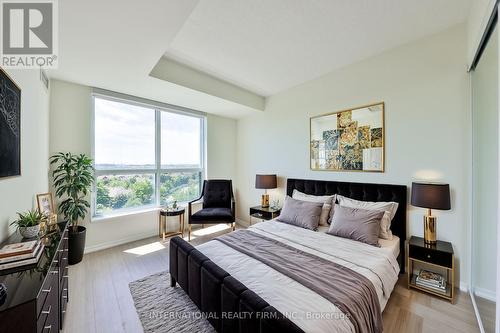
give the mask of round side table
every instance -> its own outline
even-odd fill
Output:
[[[166,237],[171,237],[177,235],[182,235],[184,238],[184,220],[185,208],[179,208],[175,210],[167,210],[161,209],[159,215],[159,237],[162,237],[164,241]],[[171,216],[179,216],[179,230],[177,231],[168,232],[167,227],[167,217]]]

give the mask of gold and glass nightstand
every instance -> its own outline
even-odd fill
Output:
[[[183,237],[184,231],[184,220],[185,208],[179,208],[174,210],[167,210],[161,209],[159,213],[159,237],[162,237],[164,241],[166,237],[170,237],[180,235]],[[173,231],[169,232],[167,226],[167,218],[172,216],[179,216],[179,228],[177,231]]]
[[[257,206],[250,208],[250,226],[252,223],[252,218],[254,218],[262,220],[270,220],[275,218],[280,215],[281,210],[280,208],[276,209],[276,208]]]
[[[412,236],[407,245],[408,288],[412,288],[420,290],[448,300],[454,304],[455,288],[455,278],[454,255],[452,243],[438,240],[435,244],[430,245],[425,243],[423,238]],[[446,280],[446,289],[442,291],[417,284],[417,277],[420,269],[424,269],[433,272],[441,274]]]

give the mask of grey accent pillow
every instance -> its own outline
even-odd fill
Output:
[[[380,228],[379,237],[383,239],[392,240],[393,236],[390,229],[392,220],[397,212],[398,203],[394,202],[378,202],[362,201],[349,198],[339,195],[337,195],[338,203],[342,206],[369,210],[386,211],[380,222]]]
[[[313,230],[317,230],[319,223],[320,215],[321,217],[323,202],[311,202],[296,200],[288,196],[285,199],[280,215],[276,219],[277,221],[301,227],[307,229]]]
[[[301,192],[296,189],[294,189],[292,194],[292,198],[297,200],[313,202],[322,202],[323,204],[322,211],[319,222],[319,225],[324,226],[328,226],[328,222],[330,218],[332,206],[335,202],[336,198],[335,194],[332,195],[318,196],[306,194]]]
[[[333,235],[354,240],[379,247],[378,239],[380,227],[380,221],[384,214],[384,211],[368,210],[341,206],[337,204],[334,208],[334,213],[331,225],[327,233]]]

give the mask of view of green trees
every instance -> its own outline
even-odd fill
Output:
[[[97,178],[96,187],[96,214],[101,215],[104,213],[119,209],[130,208],[151,205],[155,203],[155,176],[152,174],[144,174],[140,175],[117,175],[101,176]],[[180,202],[185,202],[194,199],[199,195],[200,187],[200,172],[177,172],[175,173],[165,173],[160,175],[160,203],[163,205],[170,204],[175,201]]]

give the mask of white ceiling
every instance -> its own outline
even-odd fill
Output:
[[[59,68],[49,71],[50,77],[167,103],[230,117],[241,117],[255,111],[253,108],[152,77],[149,74],[155,65],[162,57],[167,47],[197,4],[199,0],[93,0],[77,1],[59,1]]]
[[[236,118],[259,111],[215,94],[200,91],[195,88],[150,76],[151,71],[163,56],[263,96],[268,96],[325,74],[335,69],[377,54],[385,50],[442,30],[465,20],[471,0],[223,0],[85,0],[85,1],[59,1],[60,43],[59,69],[50,71],[51,77],[102,88]]]
[[[393,47],[442,30],[465,20],[470,4],[468,0],[273,0],[201,0],[168,48],[166,56],[195,68],[202,70],[265,96],[269,96],[327,73],[333,70],[379,53]]]

